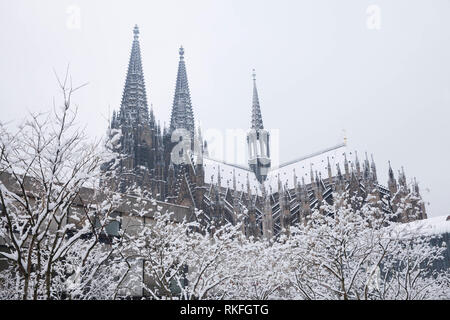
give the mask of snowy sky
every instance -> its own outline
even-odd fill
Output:
[[[80,112],[79,122],[91,137],[104,135],[109,113],[119,108],[131,46],[133,25],[139,24],[143,63],[149,101],[153,104],[157,119],[168,122],[176,75],[179,45],[184,45],[188,73],[195,116],[205,130],[245,129],[249,127],[252,88],[251,69],[256,69],[259,94],[265,127],[279,130],[280,143],[279,156],[281,163],[341,142],[345,128],[350,148],[374,154],[381,182],[386,182],[388,159],[396,171],[403,164],[408,177],[416,176],[428,205],[429,216],[450,214],[450,123],[450,1],[446,0],[383,0],[237,1],[99,1],[14,1],[0,0],[0,121],[16,121],[27,113],[48,110],[57,96],[57,88],[53,68],[61,75],[69,62],[74,84],[90,83],[74,97]]]

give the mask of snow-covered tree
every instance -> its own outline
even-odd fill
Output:
[[[323,214],[316,210],[311,216],[306,226],[298,226],[286,244],[291,253],[292,265],[291,273],[292,285],[298,294],[294,298],[309,299],[428,299],[449,297],[448,273],[433,274],[430,267],[434,261],[441,258],[444,248],[430,245],[430,236],[412,231],[407,232],[400,224],[394,222],[396,214],[382,212],[379,207],[368,202],[362,206],[360,210],[354,210],[350,204],[352,200],[342,195],[334,194],[335,201],[332,205],[326,204],[322,205]]]
[[[91,193],[87,187],[96,187],[101,174],[100,166],[110,155],[99,142],[89,143],[80,128],[75,126],[76,110],[71,105],[72,94],[79,88],[73,88],[66,73],[65,81],[59,82],[63,98],[62,106],[55,106],[53,112],[46,114],[33,114],[13,133],[4,126],[0,126],[0,240],[7,249],[0,252],[0,257],[7,262],[8,268],[2,271],[0,285],[14,290],[0,290],[6,294],[5,298],[26,299],[53,299],[71,296],[71,290],[77,297],[83,297],[88,287],[86,282],[103,263],[111,253],[113,246],[104,246],[100,249],[100,235],[105,233],[105,229],[115,218],[112,214],[120,203],[120,197],[103,190],[101,198],[97,192]]]
[[[237,239],[240,233],[239,226],[233,226],[229,224],[216,227],[203,226],[196,222],[188,222],[185,218],[175,217],[170,212],[163,213],[156,211],[152,216],[151,222],[137,226],[137,231],[125,233],[128,252],[137,259],[142,262],[145,278],[143,282],[145,294],[150,298],[157,299],[204,299],[219,298],[224,295],[221,285],[237,273],[230,267],[233,255],[236,251]],[[147,212],[140,212],[141,216],[148,214]]]
[[[247,239],[243,239],[240,243],[236,245],[237,250],[234,253],[230,266],[237,271],[235,276],[223,284],[223,290],[226,294],[226,299],[242,299],[261,300],[289,298],[289,276],[288,272],[290,265],[290,260],[289,251],[286,245],[281,241],[274,241]]]
[[[357,195],[333,194],[333,204],[324,203],[309,215],[306,224],[299,224],[277,238],[267,239],[246,238],[239,224],[206,225],[163,209],[145,190],[135,187],[127,194],[116,194],[117,180],[116,169],[121,131],[113,128],[105,142],[88,142],[82,131],[75,125],[76,111],[71,106],[72,94],[77,90],[70,87],[67,76],[60,84],[64,102],[51,113],[33,115],[14,132],[0,124],[0,286],[0,299],[115,299],[140,296],[150,299],[429,299],[450,299],[449,271],[433,271],[433,264],[441,258],[445,247],[432,245],[432,235],[419,230],[412,225],[396,223],[398,216],[407,216],[413,193],[396,193],[396,209],[394,213],[383,212],[381,203],[370,197],[363,199]],[[202,213],[197,210],[193,216],[200,217]],[[402,194],[410,198],[403,200]]]

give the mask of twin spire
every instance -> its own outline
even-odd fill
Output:
[[[141,57],[139,38],[139,29],[136,24],[133,30],[134,37],[128,67],[120,111],[121,122],[131,125],[149,123],[149,116],[147,99]],[[170,131],[180,128],[187,129],[194,137],[194,118],[191,101],[188,82],[184,57],[184,48],[180,46],[179,53],[179,64],[171,116]]]
[[[139,38],[139,29],[136,24],[133,30],[134,38],[132,46],[125,85],[121,104],[120,115],[122,119],[128,121],[132,120],[140,122],[148,122],[149,118],[147,98],[141,58]],[[170,125],[170,132],[181,127],[189,131],[193,138],[195,127],[193,110],[191,100],[184,55],[184,48],[181,46],[179,50],[179,62],[173,103],[172,107]],[[252,113],[251,128],[259,130],[264,129],[256,84],[256,74],[253,68],[253,90]]]

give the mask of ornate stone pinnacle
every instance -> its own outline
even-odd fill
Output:
[[[182,45],[179,50],[180,59],[183,59],[184,57],[184,49]]]

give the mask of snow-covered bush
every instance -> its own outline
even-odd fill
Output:
[[[383,212],[375,205],[368,203],[364,204],[360,210],[354,210],[343,195],[334,194],[334,205],[322,205],[325,215],[316,211],[312,214],[306,226],[298,226],[286,244],[291,253],[292,269],[291,273],[292,285],[297,294],[291,298],[310,299],[435,299],[450,298],[449,272],[433,273],[431,267],[434,261],[442,258],[443,247],[433,246],[430,241],[432,237],[399,227],[399,223],[394,222],[394,214]]]

